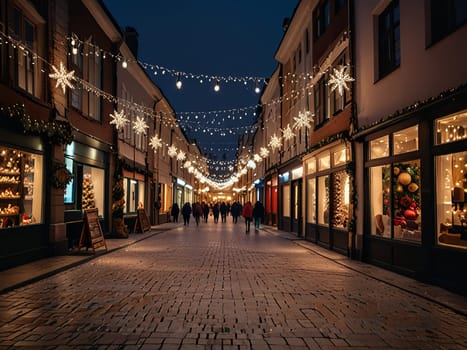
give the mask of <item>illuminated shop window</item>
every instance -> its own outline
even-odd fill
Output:
[[[374,140],[373,140],[369,142],[369,153],[370,159],[376,159],[385,157],[389,156],[389,136],[387,135]]]
[[[42,223],[43,217],[42,213],[43,205],[43,156],[25,152],[11,148],[4,147],[0,147],[0,228],[7,228],[17,226]]]
[[[83,166],[82,194],[82,210],[96,208],[98,209],[99,216],[104,217],[104,194],[105,174],[104,169],[88,166]]]
[[[437,182],[436,187],[437,219],[437,234],[439,244],[452,246],[460,248],[467,249],[467,156],[467,151],[449,154],[436,157],[436,176]]]
[[[306,198],[307,202],[307,222],[310,223],[316,223],[316,180],[315,178],[311,178],[307,180],[307,194]]]
[[[322,176],[318,178],[318,224],[322,224],[327,225],[329,224],[329,176]]]
[[[331,218],[331,226],[338,228],[346,228],[349,220],[350,189],[350,179],[348,174],[344,171],[340,171],[332,174],[332,202],[333,214]]]
[[[284,185],[283,188],[283,202],[282,200],[283,206],[283,216],[286,217],[290,217],[290,199],[291,195],[290,190],[290,185]]]
[[[393,143],[393,154],[396,155],[409,152],[416,151],[419,149],[418,138],[418,125],[395,132],[393,135],[394,138]]]
[[[457,114],[436,120],[436,133],[435,144],[443,144],[457,141],[462,140],[467,138],[467,112]]]

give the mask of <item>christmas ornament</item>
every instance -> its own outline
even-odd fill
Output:
[[[177,154],[177,160],[181,161],[185,160],[186,156],[185,152],[181,151]]]
[[[300,111],[298,115],[298,117],[294,117],[295,123],[293,124],[293,128],[295,129],[299,129],[303,127],[310,128],[311,128],[311,122],[313,121],[312,118],[309,117],[310,113],[309,111],[302,112]]]
[[[175,145],[171,145],[168,149],[167,154],[168,152],[168,155],[172,158],[177,156],[177,147],[176,149]]]
[[[152,146],[155,151],[159,148],[162,147],[162,139],[157,136],[158,135],[153,135],[155,136],[151,137],[149,144]]]
[[[133,129],[138,135],[141,134],[146,134],[146,130],[145,129],[149,128],[145,121],[143,117],[137,117],[136,121],[134,122],[133,123]]]
[[[269,150],[267,148],[263,147],[261,147],[260,150],[260,156],[264,158],[267,158],[269,155]]]
[[[123,110],[123,108],[120,112],[114,111],[114,113],[109,115],[112,119],[110,122],[110,124],[114,124],[116,129],[119,130],[126,125],[129,121],[126,116]]]
[[[347,83],[355,80],[346,72],[347,67],[345,66],[340,66],[339,69],[334,68],[332,73],[330,74],[330,78],[327,85],[331,86],[331,92],[335,90],[337,87],[338,93],[342,96],[344,92],[344,88],[347,90],[349,90]]]
[[[406,172],[403,172],[399,174],[398,178],[398,182],[403,185],[407,185],[411,183],[412,179],[410,174]]]
[[[288,125],[287,123],[287,127],[283,130],[282,129],[283,136],[285,140],[289,140],[295,136],[295,135],[292,130],[289,123]]]
[[[279,137],[274,133],[270,140],[269,145],[273,150],[281,147],[281,138]]]
[[[75,79],[74,75],[74,71],[67,72],[62,62],[60,62],[60,69],[58,69],[54,66],[52,64],[52,68],[54,71],[54,73],[49,74],[49,77],[57,80],[55,88],[61,86],[62,90],[64,94],[67,86],[72,89],[75,87],[71,84],[71,81]]]

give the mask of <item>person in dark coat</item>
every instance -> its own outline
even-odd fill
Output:
[[[224,223],[226,222],[227,210],[228,210],[227,206],[225,202],[222,202],[220,206],[221,222]]]
[[[255,225],[255,233],[258,233],[259,231],[260,224],[264,217],[264,208],[263,204],[259,201],[257,201],[254,206],[253,210],[253,214]]]
[[[200,203],[198,202],[196,202],[193,206],[193,215],[195,219],[196,224],[198,227],[200,220],[200,218],[203,213],[203,209]]]
[[[219,205],[218,203],[215,203],[212,210],[213,211],[214,223],[218,223],[219,215],[220,210]]]
[[[173,219],[173,222],[177,222],[178,224],[178,218],[180,211],[180,209],[177,203],[173,203],[171,210],[171,215]]]
[[[242,212],[242,205],[237,201],[236,201],[232,204],[231,209],[231,214],[233,219],[232,223],[237,223],[238,219]]]
[[[203,202],[203,214],[204,222],[208,223],[208,218],[210,209],[208,204]]]
[[[189,202],[186,202],[182,208],[182,214],[184,221],[184,225],[189,225],[190,218],[192,211],[192,210],[191,206]]]

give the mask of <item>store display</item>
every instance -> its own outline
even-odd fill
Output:
[[[95,195],[94,190],[94,186],[92,182],[92,178],[91,174],[84,174],[83,177],[83,182],[82,203],[82,209],[84,210],[94,208],[96,207]]]

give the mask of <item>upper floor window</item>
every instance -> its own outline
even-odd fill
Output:
[[[310,50],[310,43],[309,32],[308,27],[305,31],[305,40],[304,38],[305,44],[305,53],[308,54]]]
[[[338,14],[343,7],[344,7],[345,3],[346,0],[335,0],[334,5],[334,13],[337,14]]]
[[[314,100],[315,110],[316,126],[318,127],[325,123],[329,119],[328,100],[328,88],[327,83],[324,76],[317,83],[314,88]]]
[[[399,0],[393,0],[387,7],[378,18],[378,31],[379,29],[378,37],[379,79],[385,76],[395,69],[400,66],[401,57],[400,48],[400,13]]]
[[[330,101],[331,112],[333,115],[343,110],[350,101],[350,91],[344,88],[342,96],[338,90],[339,89],[335,89],[331,92]],[[347,56],[344,52],[337,61],[335,61],[334,67],[343,67],[347,66]]]
[[[431,0],[431,42],[434,43],[442,39],[467,22],[467,1],[463,0]]]
[[[14,8],[12,29],[15,39],[22,43],[25,47],[14,46],[13,51],[15,80],[16,86],[26,91],[30,94],[39,97],[39,89],[37,85],[37,79],[38,81],[36,65],[37,61],[35,57],[34,51],[37,47],[37,38],[36,27],[33,22],[24,15],[23,11],[18,8]]]
[[[331,19],[330,0],[322,0],[316,8],[313,15],[314,22],[314,26],[315,40],[322,36],[328,27]]]

